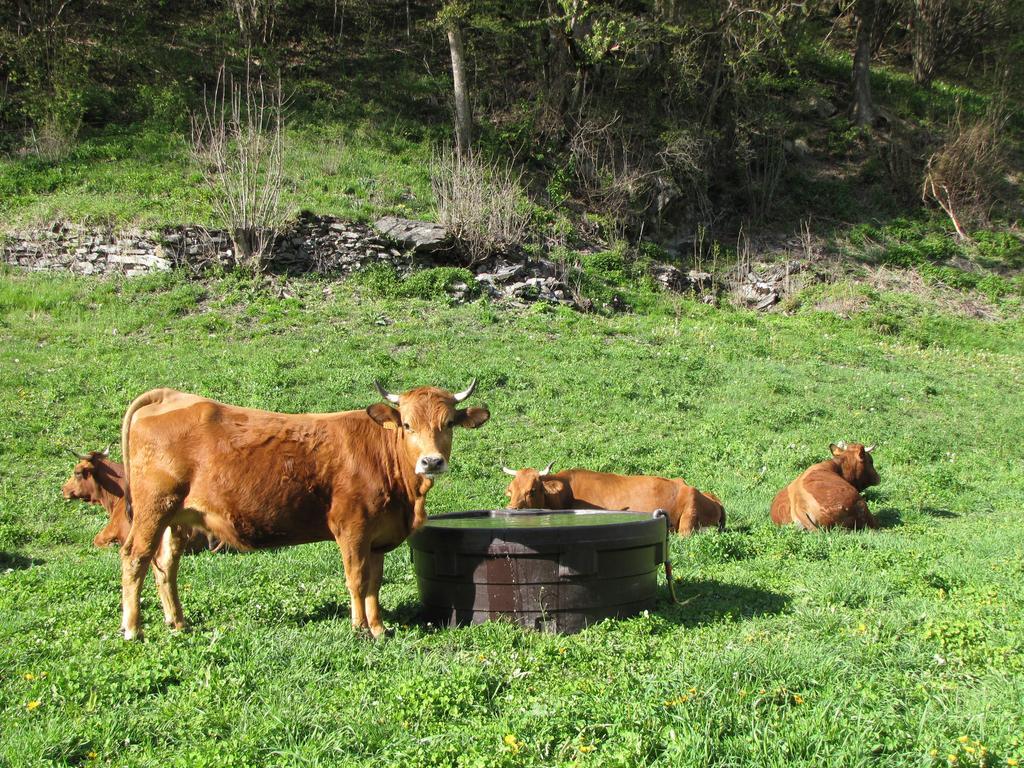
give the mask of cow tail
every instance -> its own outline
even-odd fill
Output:
[[[130,405],[125,414],[122,422],[121,437],[122,461],[124,468],[124,474],[126,515],[129,522],[133,522],[133,508],[131,495],[130,472],[130,454],[129,447],[130,430],[135,413],[141,408],[151,404],[162,402],[166,394],[166,390],[161,388],[148,391],[137,397]],[[131,532],[129,532],[129,541],[131,538]]]
[[[723,505],[720,504],[720,518],[718,526],[718,530],[720,533],[726,531],[726,512]]]

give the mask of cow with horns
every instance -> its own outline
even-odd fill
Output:
[[[682,480],[648,476],[627,476],[580,469],[571,469],[552,474],[553,461],[543,470],[528,468],[517,470],[503,467],[503,472],[514,477],[507,489],[509,508],[636,510],[651,512],[663,508],[668,514],[669,528],[684,536],[702,528],[715,527],[724,531],[725,511],[719,499],[710,493],[702,493]]]
[[[367,628],[376,638],[384,633],[378,599],[385,553],[396,547],[426,521],[425,498],[437,477],[448,470],[454,427],[477,428],[490,418],[486,407],[456,408],[475,390],[476,380],[465,390],[454,394],[436,387],[421,387],[396,395],[374,382],[384,401],[362,410],[322,414],[285,414],[240,407],[165,389],[149,391],[132,402],[124,417],[122,435],[132,530],[122,549],[122,627],[126,640],[140,637],[139,595],[148,565],[164,538],[170,556],[158,582],[167,623],[176,629],[186,626],[177,590],[177,569],[181,546],[176,526],[197,526],[240,551],[330,540],[336,541],[343,560],[354,628]]]
[[[805,530],[811,531],[839,526],[852,529],[865,528],[877,529],[880,523],[870,512],[861,493],[865,488],[881,483],[871,456],[874,447],[855,443],[848,445],[843,441],[830,445],[831,458],[811,466],[777,494],[771,506],[770,515],[773,522],[780,526],[792,523]]]

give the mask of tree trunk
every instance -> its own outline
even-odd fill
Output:
[[[462,31],[457,22],[451,22],[447,31],[451,54],[456,115],[455,125],[456,139],[456,148],[459,155],[464,156],[469,153],[471,145],[472,119],[470,109],[469,93],[467,84]]]
[[[568,113],[568,98],[571,62],[564,31],[561,26],[560,10],[555,0],[547,0],[547,16],[546,23],[548,55],[546,61],[545,83],[549,99],[557,114],[564,120]]]
[[[876,13],[876,0],[857,0],[854,11],[857,22],[856,47],[853,65],[854,117],[858,126],[870,127],[874,119],[874,114],[870,86],[870,62],[872,46],[872,34]]]
[[[933,78],[940,39],[949,14],[949,0],[914,0],[912,13],[911,28],[913,75],[915,81],[918,85],[929,86]]]

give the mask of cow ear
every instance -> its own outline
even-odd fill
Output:
[[[837,457],[843,453],[843,448],[838,445],[834,444],[830,444],[829,448],[832,455]]]
[[[456,411],[456,424],[467,429],[473,429],[482,425],[488,421],[490,417],[490,413],[486,406],[481,407],[472,407]]]
[[[559,494],[562,489],[562,484],[555,480],[543,479],[542,483],[545,493],[551,496]]]
[[[366,408],[367,415],[381,426],[387,429],[395,429],[401,422],[401,418],[400,413],[389,405],[382,403],[377,403]]]

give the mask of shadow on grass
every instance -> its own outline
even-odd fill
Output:
[[[875,516],[879,522],[881,528],[885,529],[898,527],[904,524],[901,517],[896,509],[891,507],[885,507],[875,512]]]
[[[667,590],[663,591],[657,610],[659,614],[672,623],[688,626],[739,620],[758,616],[782,613],[790,604],[790,596],[754,587],[749,587],[712,580],[696,581],[676,581],[675,586],[676,595],[681,604],[671,603],[667,598]]]
[[[931,507],[923,507],[920,511],[927,516],[938,518],[951,519],[959,518],[960,515],[949,510]]]
[[[349,602],[330,601],[301,615],[294,618],[294,622],[299,626],[322,621],[341,621],[347,623],[351,620],[351,611]],[[421,606],[417,600],[406,600],[393,607],[381,606],[381,618],[389,629],[395,626],[407,626],[424,623],[420,617]]]
[[[38,558],[32,558],[14,553],[0,551],[0,571],[13,570],[21,570],[44,564],[45,560]]]

